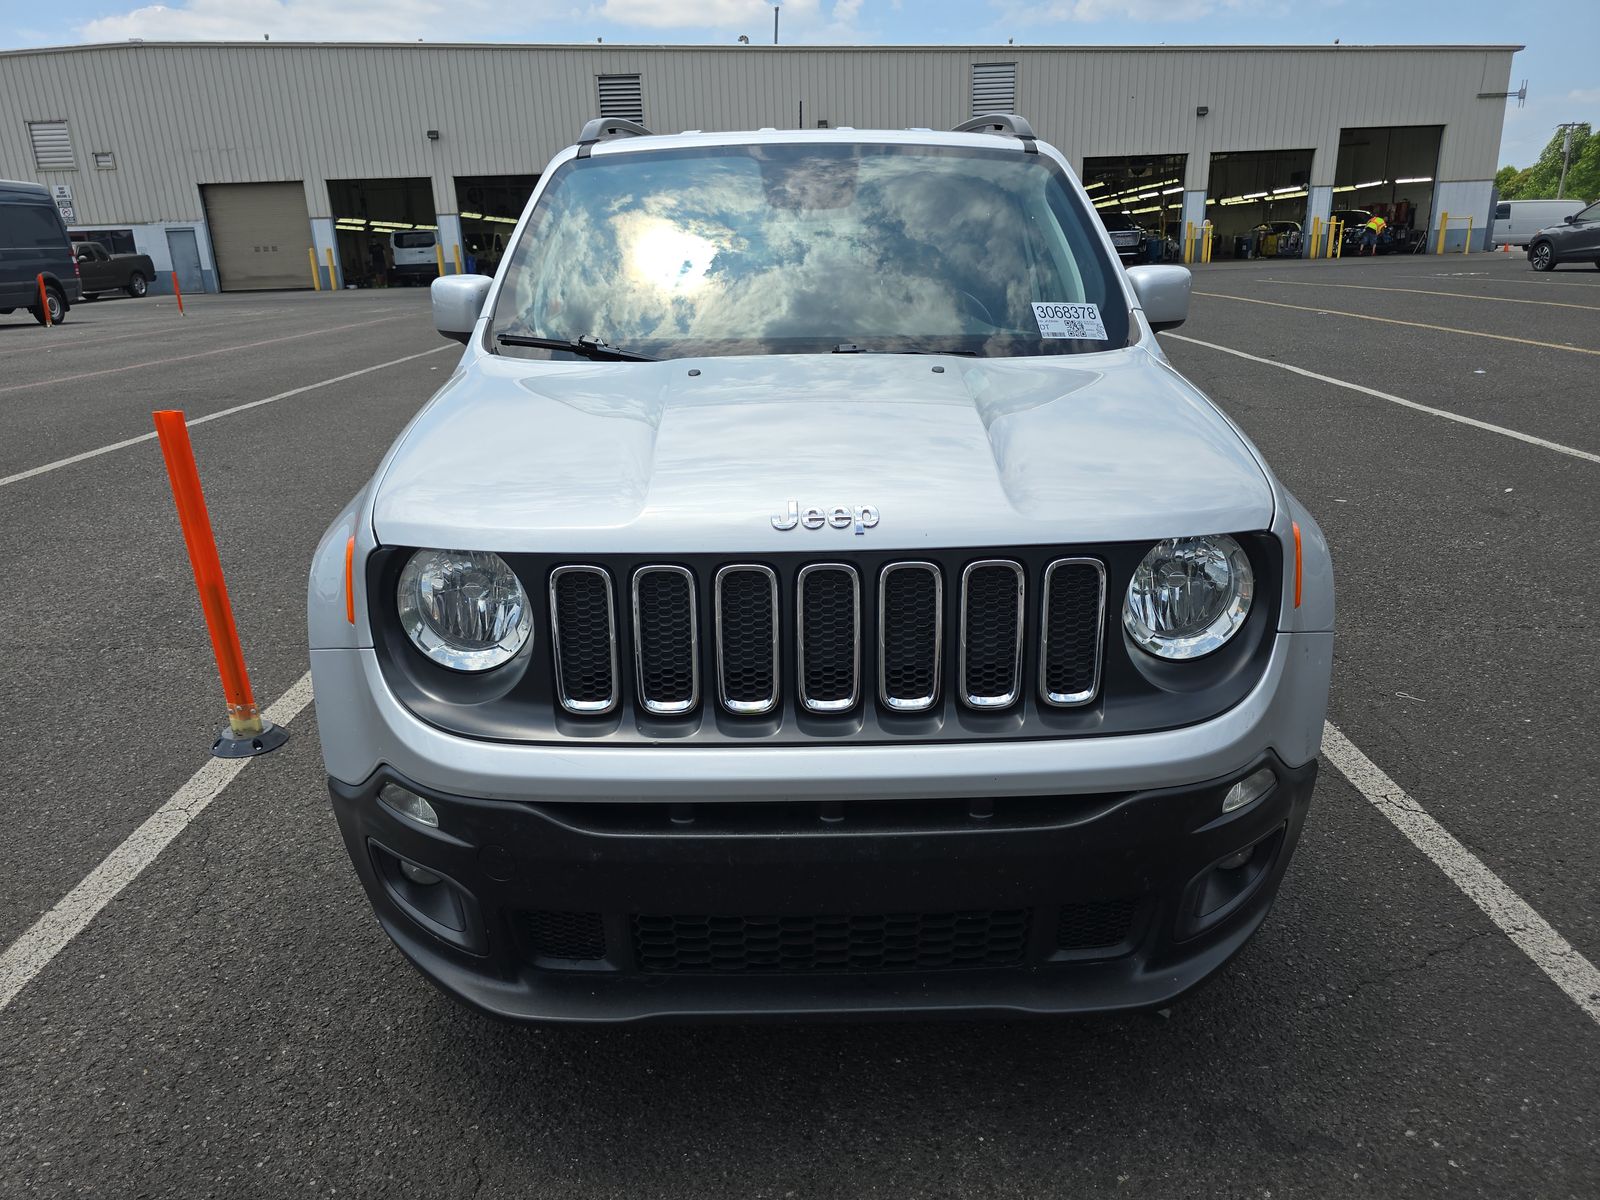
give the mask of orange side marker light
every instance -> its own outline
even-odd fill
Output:
[[[1303,565],[1302,558],[1302,541],[1300,528],[1297,522],[1292,522],[1295,555],[1294,566],[1294,607],[1300,608],[1302,600]]]
[[[353,535],[348,539],[345,554],[345,592],[347,621],[352,625],[356,623],[355,612],[353,568],[355,545],[355,538]]]

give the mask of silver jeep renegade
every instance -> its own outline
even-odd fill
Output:
[[[1015,116],[993,114],[951,132],[846,130],[659,136],[624,121],[592,122],[543,174],[496,277],[447,277],[433,283],[435,324],[467,351],[319,545],[310,579],[309,630],[321,738],[337,822],[384,930],[446,993],[499,1017],[559,1021],[903,1013],[1047,1014],[1162,1006],[1223,965],[1265,919],[1309,808],[1329,681],[1334,610],[1330,559],[1320,530],[1226,417],[1171,368],[1154,334],[1185,319],[1190,277],[1180,266],[1123,267],[1066,159]]]

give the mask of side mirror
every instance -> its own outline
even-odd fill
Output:
[[[1127,273],[1140,307],[1152,328],[1157,332],[1181,326],[1186,320],[1189,312],[1192,281],[1190,272],[1186,267],[1171,265],[1147,265],[1128,268]]]
[[[435,278],[431,285],[432,309],[436,330],[444,336],[466,345],[481,313],[493,280],[488,276],[464,274]]]

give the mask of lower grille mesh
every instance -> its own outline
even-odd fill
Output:
[[[1113,949],[1128,941],[1139,904],[1137,898],[1113,901],[1088,902],[1062,906],[1058,912],[1057,947],[1061,950]]]
[[[634,916],[632,923],[635,956],[639,970],[662,973],[821,973],[997,967],[1022,963],[1028,939],[1029,909],[935,913],[811,916],[753,916],[721,915]]]
[[[523,914],[524,930],[534,957],[570,961],[596,961],[604,958],[606,952],[603,921],[599,912],[532,911]]]

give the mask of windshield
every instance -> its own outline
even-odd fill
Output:
[[[1121,286],[1088,210],[1069,192],[1065,176],[1048,157],[1005,148],[811,144],[714,147],[603,155],[566,162],[553,176],[512,256],[493,316],[493,338],[593,339],[648,357],[836,351],[939,352],[1005,356],[1095,351],[1127,343],[1129,315]],[[541,357],[560,352],[499,342],[501,352]]]

